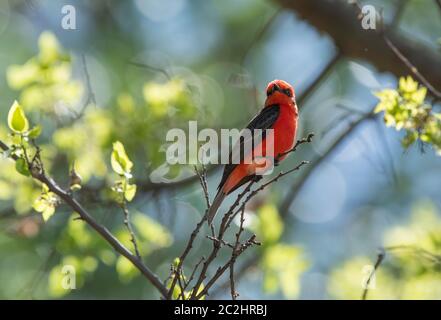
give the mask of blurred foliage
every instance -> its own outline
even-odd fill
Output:
[[[371,281],[367,297],[371,299],[441,299],[441,220],[439,212],[433,203],[429,201],[422,201],[414,205],[408,224],[393,227],[385,232],[384,239],[385,260],[379,267]],[[372,261],[367,257],[355,257],[345,262],[331,273],[328,289],[332,298],[345,299],[361,299],[363,288],[372,270]]]
[[[50,32],[43,32],[40,36],[38,42],[39,48],[39,52],[37,56],[31,58],[22,65],[13,65],[8,68],[7,73],[7,79],[9,86],[13,89],[21,91],[20,100],[25,109],[34,111],[41,110],[50,113],[54,113],[61,110],[61,108],[68,108],[78,102],[83,90],[80,82],[71,80],[72,68],[70,57],[68,54],[64,53],[56,37]],[[59,110],[54,108],[60,108]]]
[[[69,55],[64,53],[58,41],[52,33],[44,32],[39,39],[39,54],[21,66],[15,65],[8,68],[7,77],[10,87],[20,91],[20,105],[16,100],[11,106],[8,117],[10,151],[4,154],[17,156],[14,173],[10,171],[11,162],[2,158],[0,182],[4,189],[1,195],[3,200],[14,199],[17,212],[27,212],[32,204],[35,211],[40,212],[45,222],[54,215],[59,198],[44,185],[36,186],[33,180],[20,178],[17,173],[29,177],[29,163],[36,152],[41,152],[36,147],[34,141],[42,132],[42,126],[31,127],[25,109],[29,112],[30,118],[37,118],[43,122],[45,133],[38,142],[43,141],[42,154],[46,170],[55,159],[66,158],[72,169],[70,173],[71,187],[74,191],[80,189],[80,184],[90,181],[92,177],[104,179],[108,181],[113,180],[108,170],[108,165],[104,158],[113,136],[130,137],[132,151],[144,136],[148,136],[147,132],[134,134],[139,130],[158,130],[161,120],[168,121],[174,113],[181,112],[184,118],[194,114],[189,93],[185,88],[182,81],[175,79],[162,84],[148,82],[144,85],[143,92],[145,106],[136,107],[133,97],[127,94],[119,94],[114,112],[106,112],[91,105],[84,106],[83,114],[78,114],[73,108],[83,108],[77,104],[81,99],[82,85],[71,78],[71,60]],[[71,219],[61,237],[56,240],[56,248],[61,257],[58,264],[52,267],[48,279],[48,293],[54,297],[60,297],[73,292],[62,287],[66,275],[63,268],[67,265],[74,267],[77,288],[83,287],[87,278],[91,278],[101,263],[107,266],[114,266],[121,281],[127,283],[140,274],[123,256],[116,257],[106,244],[82,222]],[[106,197],[116,198],[118,203],[133,201],[136,193],[136,184],[131,183],[133,163],[129,158],[124,145],[116,140],[110,153],[110,167],[119,177],[113,184],[112,189],[115,194],[102,193],[104,202]],[[132,216],[132,221],[141,249],[141,254],[145,257],[163,248],[169,247],[173,242],[173,237],[167,229],[153,219],[136,211]],[[48,106],[56,106],[62,102],[71,112],[71,119],[61,126],[53,127],[46,122],[45,117],[60,116]],[[131,244],[129,232],[119,223],[114,231],[117,236],[128,248]],[[46,154],[50,146],[43,143],[53,143],[57,151],[53,154]],[[159,126],[145,126],[146,118],[156,118],[148,120]],[[135,120],[130,125],[126,125],[125,121]],[[116,133],[115,128],[121,128]]]
[[[7,77],[10,87],[20,91],[20,104],[14,103],[8,117],[8,123],[13,133],[9,137],[13,151],[19,154],[21,149],[18,134],[23,132],[24,144],[40,135],[44,126],[44,133],[39,141],[47,169],[54,165],[66,166],[66,162],[58,160],[66,159],[68,167],[74,165],[76,174],[82,178],[82,182],[86,183],[93,177],[107,180],[108,168],[105,158],[109,148],[115,138],[127,141],[127,148],[136,155],[134,161],[145,164],[137,173],[144,177],[146,169],[150,170],[164,163],[166,152],[156,152],[163,149],[165,131],[168,126],[182,127],[196,112],[191,93],[182,80],[174,79],[164,83],[146,82],[142,88],[144,101],[139,103],[128,93],[119,93],[115,106],[105,111],[93,105],[79,105],[82,94],[82,84],[72,78],[72,60],[51,32],[43,32],[39,39],[39,53],[21,66],[15,65],[8,68]],[[19,180],[11,175],[9,162],[1,166],[0,181],[18,192],[3,193],[3,199],[12,199],[16,202],[15,209],[19,212],[27,212],[39,192],[30,180]],[[23,111],[30,111],[29,117],[40,119],[41,126],[37,126],[28,131],[28,120]],[[180,173],[181,166],[176,166],[161,172],[164,178],[169,174],[175,176]],[[130,199],[135,196],[136,188],[135,184],[128,184],[126,192]],[[65,122],[55,127],[50,119],[55,116]],[[21,159],[17,164],[17,169],[27,176]],[[143,137],[152,137],[148,144],[143,143]],[[31,191],[23,193],[23,189]],[[42,97],[35,97],[37,93]]]
[[[6,81],[2,81],[0,139],[12,147],[10,151],[20,159],[15,163],[0,156],[0,252],[5,258],[0,260],[0,298],[158,298],[157,292],[125,258],[121,257],[49,191],[30,178],[24,152],[26,148],[30,159],[37,151],[33,143],[37,139],[46,171],[68,190],[105,226],[131,249],[130,235],[124,226],[122,213],[115,200],[130,201],[131,219],[142,255],[149,267],[165,280],[170,273],[170,265],[194,226],[195,211],[202,213],[204,200],[199,189],[186,188],[157,190],[151,183],[177,180],[193,173],[193,168],[165,163],[165,134],[170,127],[187,129],[188,121],[197,119],[199,127],[240,127],[259,109],[265,94],[255,93],[274,77],[282,77],[294,83],[300,96],[328,56],[332,56],[334,45],[304,25],[299,30],[297,19],[288,14],[281,14],[259,43],[252,44],[252,35],[259,35],[264,23],[278,8],[267,0],[247,1],[179,1],[165,5],[169,12],[177,2],[182,4],[182,14],[163,21],[157,11],[148,13],[159,20],[152,21],[139,10],[146,2],[109,1],[113,5],[79,1],[77,9],[81,17],[81,30],[73,32],[60,30],[55,2],[41,1],[32,8],[22,0],[11,6],[11,19],[1,20],[0,33],[5,44],[0,51],[0,60]],[[313,230],[326,231],[326,224],[285,225],[271,199],[258,210],[251,229],[262,243],[261,247],[250,250],[249,255],[260,254],[257,279],[252,271],[241,280],[239,292],[243,298],[256,279],[263,290],[250,290],[256,297],[299,298],[302,277],[319,259],[326,260],[326,267],[331,268],[333,253],[318,244],[331,238],[319,236]],[[438,218],[432,215],[433,221],[419,226],[423,240],[406,242],[416,222],[390,233],[395,239],[389,245],[412,244],[412,248],[390,250],[376,277],[377,288],[369,291],[368,297],[439,297],[439,280],[433,257],[439,255],[436,236],[429,237],[427,229],[438,235]],[[407,132],[402,144],[406,147],[418,139],[431,145],[439,152],[439,115],[429,105],[425,89],[407,77],[393,90],[380,92],[377,112],[384,112],[386,124]],[[318,99],[302,112],[301,131],[318,129],[319,119],[333,118],[335,109],[317,110],[324,98],[364,98],[350,77],[341,76],[342,68],[337,66],[330,81],[323,82],[315,95]],[[331,297],[360,299],[361,283],[366,276],[362,269],[373,261],[365,257],[355,257],[333,272],[328,286]],[[210,243],[200,241],[186,262],[184,278]],[[424,22],[434,37],[438,32],[419,11],[405,10],[412,23]],[[76,290],[63,289],[67,266],[75,267]],[[271,188],[279,199],[292,182],[287,178]],[[314,147],[296,157],[313,157],[322,152]],[[333,250],[342,245],[339,232],[332,237]],[[306,246],[295,245],[291,234],[301,235]],[[420,188],[422,178],[414,175],[411,181],[415,188]],[[286,34],[295,34],[299,41],[286,41]],[[130,65],[129,61],[146,62],[145,67]],[[350,200],[361,191],[348,196],[336,200]],[[177,285],[173,294],[175,298],[181,294]],[[317,190],[311,188],[313,200],[317,198]],[[62,42],[50,31],[40,31],[53,28]],[[427,8],[425,3],[416,0],[417,6]],[[379,200],[377,189],[371,199]],[[387,194],[387,201],[399,200]],[[209,183],[217,183],[215,173]],[[181,206],[182,197],[190,200]],[[369,198],[367,187],[362,194]],[[341,205],[341,213],[349,208]]]
[[[419,140],[432,146],[439,155],[441,155],[441,113],[434,112],[431,106],[426,100],[427,88],[418,84],[410,75],[406,78],[403,77],[399,79],[399,85],[397,89],[386,89],[376,93],[380,101],[375,109],[374,113],[384,112],[384,121],[387,126],[393,126],[397,130],[404,130],[406,134],[402,141],[403,148],[407,148],[412,145],[415,141]]]
[[[283,233],[284,225],[281,219],[276,206],[273,204],[265,204],[258,210],[258,218],[252,228],[262,239],[262,268],[264,271],[264,278],[263,285],[265,292],[275,294],[279,289],[286,298],[294,299],[297,298],[300,292],[300,277],[309,267],[310,263],[305,257],[303,249],[297,246],[280,242],[280,239]]]
[[[75,271],[77,289],[83,287],[86,280],[92,278],[100,265],[105,266],[113,266],[120,280],[124,283],[129,283],[135,278],[140,276],[139,271],[124,256],[117,256],[111,248],[95,233],[90,230],[87,225],[80,220],[70,219],[66,229],[63,234],[58,240],[57,245],[57,250],[62,257],[61,262],[51,269],[49,280],[49,292],[52,296],[57,297],[63,296],[73,292],[62,287],[63,281],[65,274],[61,271],[64,266],[69,265],[73,266]],[[140,252],[143,257],[148,257],[156,251],[162,249],[169,247],[173,242],[173,237],[166,228],[151,218],[136,211],[131,218],[140,248]],[[131,247],[130,235],[126,228],[121,225],[113,230],[117,238],[127,247]]]

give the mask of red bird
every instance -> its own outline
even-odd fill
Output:
[[[298,116],[298,109],[295,100],[295,95],[293,87],[288,83],[282,80],[274,80],[268,84],[266,92],[267,96],[264,107],[257,116],[252,119],[246,128],[252,131],[255,129],[272,129],[273,139],[263,136],[261,142],[257,146],[253,146],[252,150],[249,154],[242,156],[240,162],[235,164],[232,163],[225,165],[223,175],[219,185],[217,194],[207,214],[208,223],[211,224],[224,198],[242,185],[254,179],[259,180],[263,172],[270,167],[277,164],[286,157],[286,153],[295,145]],[[265,160],[257,163],[248,160],[264,156]],[[270,147],[271,141],[275,144]],[[270,152],[265,152],[267,148]],[[271,158],[276,160],[270,161]]]

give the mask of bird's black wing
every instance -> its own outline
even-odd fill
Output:
[[[246,128],[251,130],[251,135],[254,140],[254,129],[263,129],[261,130],[271,129],[278,118],[280,114],[280,105],[272,105],[263,108],[261,112],[252,119],[249,123]],[[222,187],[226,181],[228,177],[237,165],[232,163],[232,153],[230,153],[229,158],[229,164],[225,164],[223,175],[220,183],[218,189]],[[254,178],[254,175],[250,175],[241,180],[239,184],[235,188],[230,191],[230,193],[249,181]],[[239,147],[243,150],[244,142],[242,138],[233,149]],[[243,158],[242,152],[240,152],[240,159],[242,162]],[[262,141],[264,138],[262,136]],[[263,130],[263,134],[265,133]]]

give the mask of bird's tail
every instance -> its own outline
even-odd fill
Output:
[[[212,222],[222,202],[226,195],[222,190],[219,190],[213,201],[213,202],[209,209],[207,213],[207,220],[209,225],[211,225]]]

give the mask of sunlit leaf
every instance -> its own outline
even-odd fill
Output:
[[[57,196],[53,193],[49,191],[43,190],[42,194],[34,201],[33,206],[34,210],[41,213],[44,221],[46,222],[47,221],[52,217],[55,212],[56,206],[58,200]]]
[[[23,158],[18,158],[15,163],[15,167],[17,172],[25,176],[30,176],[30,172],[27,164],[25,159]]]
[[[55,212],[55,207],[53,206],[47,206],[43,212],[42,213],[43,220],[46,222],[52,217]]]
[[[417,82],[410,76],[405,77],[401,77],[399,80],[399,90],[406,93],[411,93],[416,91],[418,87],[418,82]]]
[[[414,92],[411,97],[412,97],[412,100],[417,104],[422,104],[424,101],[426,97],[427,92],[427,88],[423,87],[421,87],[421,88]]]
[[[130,172],[133,166],[133,164],[130,160],[127,155],[124,147],[122,143],[118,141],[117,141],[113,143],[113,150],[111,156],[111,164],[112,168],[117,174],[122,175],[123,175]]]
[[[137,188],[138,187],[134,184],[129,184],[127,183],[124,195],[125,199],[130,202],[131,201],[132,201],[135,196]]]
[[[22,133],[26,132],[29,128],[29,124],[25,114],[22,108],[18,103],[19,102],[15,101],[14,102],[9,111],[8,116],[8,125],[11,130],[17,133]]]

